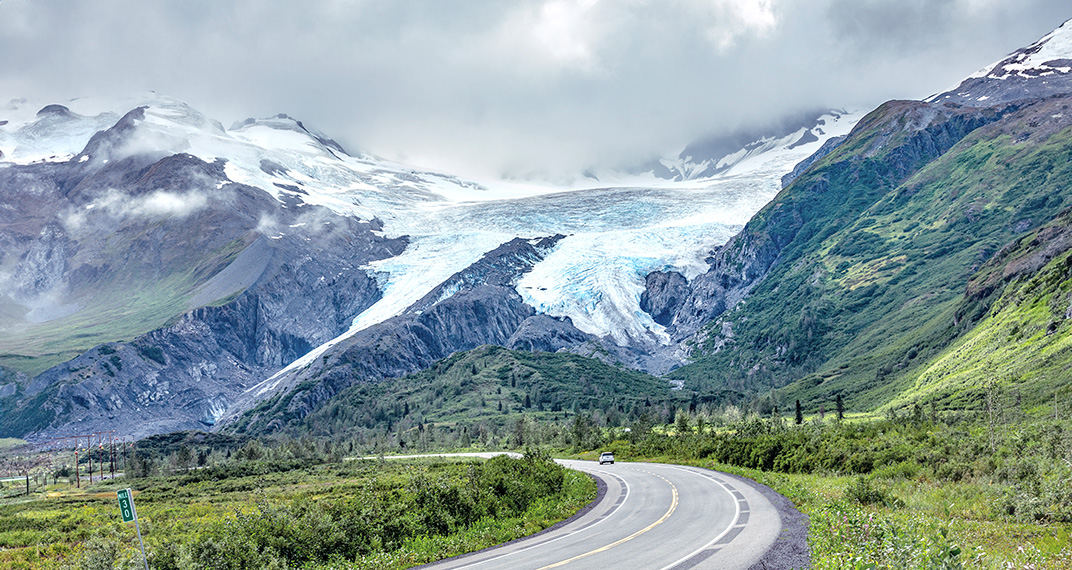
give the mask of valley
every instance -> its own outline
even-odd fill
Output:
[[[151,547],[158,567],[405,568],[525,536],[567,518],[593,499],[595,482],[550,461],[588,459],[610,450],[625,470],[653,461],[741,475],[762,483],[787,509],[813,568],[1072,568],[1072,109],[1072,20],[965,79],[956,88],[919,100],[890,100],[868,111],[823,110],[698,139],[680,151],[617,169],[592,169],[561,183],[517,177],[477,180],[353,151],[287,114],[223,124],[180,100],[153,93],[129,99],[11,100],[0,112],[0,560],[22,569],[133,561],[129,539],[106,522],[103,497],[128,484],[150,499]],[[133,456],[121,476],[82,491],[79,476],[92,456],[103,476],[107,442],[122,441]],[[353,458],[432,453],[521,451],[524,459],[399,464]],[[228,505],[177,506],[194,488]],[[524,505],[503,506],[505,487],[516,475]],[[679,547],[713,557],[715,540]]]

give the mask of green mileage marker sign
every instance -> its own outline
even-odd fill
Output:
[[[123,523],[136,521],[136,515],[134,509],[133,498],[130,489],[122,489],[122,490],[117,491],[118,500]]]
[[[132,491],[128,488],[117,491],[117,495],[121,516],[124,523],[134,521],[141,548],[143,555],[143,560],[146,570],[149,569],[146,556],[137,516],[133,500]]]

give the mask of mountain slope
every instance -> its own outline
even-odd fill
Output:
[[[1017,406],[1029,412],[1053,414],[1054,399],[1066,403],[1072,392],[1072,310],[1072,210],[1066,210],[1052,222],[1004,247],[972,278],[957,314],[961,315],[989,308],[984,319],[910,376],[913,382],[887,405],[893,409],[906,409],[917,403],[930,402],[941,408],[985,407],[986,394],[1004,393],[1002,398],[1015,397]]]
[[[0,312],[12,316],[0,326],[0,354],[8,354],[1,363],[35,374],[105,341],[128,340],[164,325],[185,312],[241,292],[257,278],[265,260],[249,254],[216,281],[209,282],[260,236],[276,241],[321,217],[332,218],[333,210],[306,208],[307,217],[295,215],[307,204],[293,178],[280,178],[283,163],[317,164],[338,152],[286,119],[248,123],[233,135],[186,106],[168,99],[153,99],[116,120],[112,112],[101,112],[90,123],[114,119],[114,125],[91,135],[50,119],[56,114],[75,115],[49,106],[31,122],[14,130],[13,138],[21,143],[6,155],[11,162],[0,164],[0,187],[5,195],[0,220],[0,284]],[[248,141],[275,137],[294,144],[303,153],[259,149]],[[27,131],[37,134],[29,142],[59,149],[44,162],[25,152]],[[232,178],[263,183],[261,188],[236,183]],[[81,149],[63,154],[81,140]],[[251,168],[266,180],[256,180]]]
[[[742,170],[747,169],[750,162],[777,160],[781,154],[796,164],[808,155],[799,153],[801,148],[813,149],[812,143],[841,138],[859,117],[844,111],[831,110],[826,112],[817,112],[785,118],[774,125],[761,129],[753,128],[704,138],[689,144],[675,158],[661,158],[644,167],[656,177],[668,180],[681,181],[711,178],[735,169]]]
[[[850,386],[860,400],[871,406],[893,397],[906,387],[915,369],[976,323],[983,307],[970,311],[962,306],[963,293],[976,270],[1010,240],[1045,223],[1072,202],[1068,189],[1072,174],[1066,159],[1072,142],[1071,122],[1062,117],[1053,118],[1053,109],[1070,104],[1068,98],[1039,102],[977,131],[867,213],[876,220],[872,238],[859,229],[841,236],[840,244],[863,244],[879,253],[869,265],[853,264],[836,283],[861,293],[849,297],[866,328],[853,338],[845,338],[839,356],[830,361],[824,373],[806,382],[821,382],[800,394],[808,399],[829,399]],[[869,276],[887,259],[894,259],[906,267],[900,279]],[[836,271],[840,257],[833,256],[825,266]],[[1032,131],[1034,138],[1023,138],[1023,133]]]
[[[489,344],[543,351],[570,350],[588,352],[608,350],[599,339],[576,329],[568,320],[558,320],[539,314],[524,302],[514,289],[518,280],[547,254],[563,235],[539,240],[515,239],[486,254],[481,260],[447,280],[400,315],[341,339],[322,355],[314,353],[249,390],[231,406],[223,422],[230,422],[255,405],[261,417],[302,417],[317,409],[336,394],[357,383],[373,383],[389,378],[396,378],[424,368],[454,353]],[[266,407],[258,402],[285,393],[285,398],[273,398],[278,404]]]
[[[377,383],[361,383],[344,390],[314,412],[303,416],[288,402],[294,393],[280,394],[266,401],[224,429],[230,433],[261,434],[282,431],[351,438],[393,431],[406,432],[427,421],[457,429],[464,427],[476,438],[480,424],[500,425],[517,417],[510,414],[521,412],[546,419],[565,418],[569,413],[596,412],[612,424],[634,420],[642,413],[663,416],[669,404],[687,402],[681,393],[669,391],[667,381],[633,370],[612,366],[597,360],[573,354],[513,351],[495,346],[483,346],[472,350],[457,353],[418,373]]]
[[[993,90],[991,98],[1004,104],[962,106],[949,101],[887,103],[863,119],[840,146],[801,175],[711,259],[712,270],[682,286],[682,280],[666,273],[649,275],[647,300],[673,316],[667,330],[680,339],[694,333],[694,362],[670,374],[692,388],[716,386],[752,393],[796,382],[779,394],[783,399],[800,400],[811,408],[830,407],[839,395],[862,410],[891,402],[906,402],[917,375],[988,313],[989,302],[968,303],[963,294],[976,271],[1008,242],[1049,222],[1072,203],[1072,168],[1069,161],[1072,137],[1071,97],[1043,89],[1048,98],[1032,98],[1031,82],[1006,82],[1001,96]],[[1064,28],[1046,38],[1063,46]],[[1030,48],[1034,54],[1048,49],[1045,41]],[[1048,73],[1031,79],[1051,85]]]
[[[9,315],[0,329],[0,363],[9,364],[13,358],[36,358],[40,361],[24,369],[34,373],[107,340],[132,336],[158,327],[185,310],[199,287],[237,255],[243,246],[235,228],[245,221],[212,215],[218,205],[245,197],[234,195],[232,189],[215,189],[215,181],[223,178],[220,168],[180,154],[154,163],[147,160],[118,161],[94,172],[84,164],[0,168],[0,187],[4,188],[6,208],[0,211],[0,241],[4,242],[1,264],[9,270],[0,276],[6,294],[0,297],[0,310]],[[194,198],[189,187],[171,183],[176,171],[203,181],[208,190]],[[169,210],[180,195],[198,203],[191,211]],[[112,181],[125,178],[129,193],[121,195],[107,191]],[[99,191],[104,194],[99,210],[87,195]],[[183,239],[160,239],[164,236],[186,234]],[[191,218],[194,209],[204,215]]]
[[[184,228],[198,232],[190,237],[227,245],[230,254],[204,273],[192,273],[187,288],[171,293],[171,312],[162,312],[158,322],[123,321],[128,306],[141,310],[153,299],[142,293],[145,287],[161,287],[158,281],[135,271],[120,271],[103,286],[113,286],[119,309],[118,324],[131,327],[127,332],[110,322],[111,314],[89,312],[71,317],[91,319],[109,327],[100,333],[108,341],[17,386],[10,385],[0,428],[10,433],[30,433],[44,429],[52,433],[80,433],[115,427],[118,420],[138,435],[211,425],[244,389],[349,328],[352,318],[381,297],[375,279],[359,268],[371,260],[392,256],[405,248],[405,240],[392,240],[376,235],[377,225],[334,215],[320,208],[286,209],[261,191],[235,184],[220,188],[230,199],[209,206]],[[191,272],[182,265],[152,257],[166,250],[148,243],[145,250],[133,249],[149,272],[169,268],[185,276]],[[258,231],[267,215],[289,231],[277,240]],[[83,338],[96,329],[55,320],[43,323],[51,327],[68,326]],[[177,246],[201,264],[213,257],[198,259],[188,243]],[[81,280],[79,294],[88,294],[88,282]],[[152,239],[166,241],[165,234],[154,234]],[[138,334],[154,325],[161,328]],[[189,311],[189,305],[206,305]]]
[[[840,147],[789,186],[773,201],[754,216],[744,230],[713,255],[709,271],[691,281],[689,294],[681,297],[675,306],[664,309],[675,314],[667,329],[677,338],[686,338],[708,322],[752,293],[752,289],[773,275],[779,277],[768,286],[773,287],[789,274],[798,275],[797,261],[816,249],[836,231],[851,223],[917,169],[947,150],[961,138],[979,126],[999,118],[1000,112],[942,108],[914,102],[892,102],[884,105],[864,118]],[[673,282],[668,276],[651,275],[649,279],[648,298],[652,304],[663,297],[663,283]],[[797,361],[807,356],[803,353],[789,357]],[[782,315],[769,321],[787,323]],[[788,287],[790,293],[800,291],[795,287]]]
[[[301,193],[274,186],[274,193],[235,182],[231,160],[171,152],[178,147],[194,150],[201,138],[225,140],[211,148],[237,147],[251,153],[248,142],[229,141],[221,129],[184,105],[162,99],[127,113],[111,127],[91,135],[81,151],[21,164],[19,147],[9,155],[14,161],[0,166],[4,202],[0,212],[0,280],[6,285],[0,299],[0,348],[4,363],[31,374],[4,374],[0,381],[0,429],[8,433],[68,433],[119,427],[137,435],[210,425],[245,388],[349,328],[353,317],[382,297],[378,283],[364,267],[369,261],[395,256],[407,246],[405,240],[384,237],[379,222],[364,222],[300,200]],[[339,151],[290,119],[243,124],[241,135],[299,137],[314,156],[332,156]],[[52,110],[15,132],[24,138],[28,129],[68,145],[84,133],[38,128],[60,110]],[[254,162],[265,176],[273,168]]]
[[[950,91],[932,96],[926,101],[983,107],[1001,104],[1012,101],[1066,94],[1072,91],[1072,19],[1029,46],[1023,48],[969,76],[957,87]]]

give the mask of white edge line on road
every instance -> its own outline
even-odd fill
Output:
[[[485,563],[499,560],[570,537],[574,535],[588,530],[608,520],[611,516],[604,516],[602,519],[582,528],[565,534],[556,538],[531,545],[509,552],[461,566],[453,567],[452,570],[461,570],[478,566]],[[614,475],[608,471],[596,470],[591,471],[613,476],[624,485],[624,492],[622,496],[622,502],[616,511],[620,509],[630,495],[628,482],[623,479]]]
[[[673,483],[661,475],[644,470],[639,470],[656,476],[668,483],[672,492],[672,501],[669,510],[655,522],[640,530],[628,536],[611,543],[579,555],[542,567],[537,570],[545,570],[562,566],[587,557],[596,554],[606,551],[625,542],[629,541],[649,531],[655,527],[661,524],[673,514],[679,502],[679,495],[677,490]]]
[[[740,503],[723,482],[719,480],[694,470],[677,467],[670,467],[673,469],[685,472],[714,481],[729,494],[735,506],[735,514],[729,525],[718,535],[713,539],[699,548],[676,561],[675,561],[658,570],[668,570],[686,561],[715,544],[731,530],[735,526],[740,516]]]

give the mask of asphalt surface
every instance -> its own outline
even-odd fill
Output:
[[[564,465],[593,475],[600,484],[600,497],[583,513],[543,533],[468,555],[457,557],[421,567],[438,570],[548,570],[560,567],[573,570],[617,568],[655,570],[799,569],[809,565],[806,541],[806,519],[785,499],[770,489],[749,480],[722,473],[692,467],[645,463],[621,463],[601,466],[594,462],[563,460]]]

